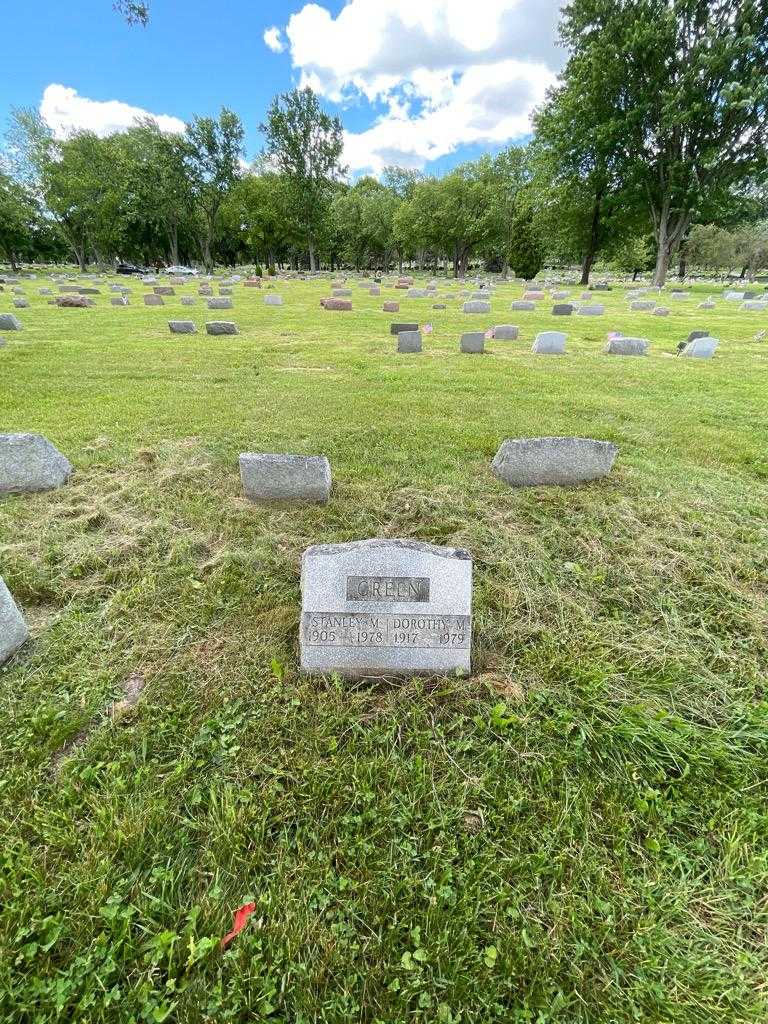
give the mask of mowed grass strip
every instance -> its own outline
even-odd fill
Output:
[[[11,1022],[83,1021],[476,1022],[763,1022],[767,1014],[768,843],[767,793],[768,343],[754,340],[766,318],[721,301],[713,312],[695,307],[712,290],[699,286],[665,318],[630,312],[622,290],[594,295],[607,312],[596,319],[509,311],[520,284],[498,287],[490,316],[462,314],[456,285],[445,312],[385,289],[378,299],[355,287],[352,314],[320,310],[327,283],[277,282],[285,307],[266,308],[263,291],[236,286],[232,311],[180,306],[187,284],[162,307],[143,307],[137,282],[128,308],[110,308],[106,285],[92,309],[57,309],[35,294],[40,281],[27,285],[30,306],[0,352],[0,429],[43,432],[76,464],[67,488],[0,501],[0,570],[30,621],[35,640],[0,674],[0,802],[4,835],[0,943],[0,1019]],[[473,678],[351,684],[297,676],[300,557],[307,544],[373,537],[404,537],[469,547],[475,559]],[[508,490],[491,476],[488,465],[502,438],[543,434],[590,436],[619,444],[617,465],[607,480],[579,489]],[[247,450],[328,454],[335,477],[329,506],[297,509],[253,506],[241,497],[236,455]],[[459,335],[499,323],[520,324],[520,342],[487,342],[483,357],[458,354]],[[411,320],[435,325],[421,355],[398,357],[388,324]],[[677,359],[676,342],[704,327],[722,341],[713,361]],[[649,338],[645,359],[602,355],[607,330]],[[564,357],[532,356],[534,334],[549,328],[569,333]],[[238,906],[253,900],[257,910],[226,952],[218,948]],[[241,334],[217,339],[202,333],[205,319],[233,319]],[[168,319],[195,319],[199,335],[171,336]],[[402,301],[399,315],[380,311],[391,296]],[[141,679],[138,704],[121,700]]]

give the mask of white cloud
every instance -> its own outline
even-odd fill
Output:
[[[293,64],[300,71],[300,83],[339,104],[363,97],[388,109],[367,131],[346,134],[345,160],[352,170],[379,170],[389,162],[419,167],[468,143],[502,144],[524,136],[530,129],[530,116],[561,65],[564,56],[557,46],[557,23],[562,0],[348,0],[336,18],[318,3],[310,3],[291,16],[285,29]]]
[[[137,118],[152,117],[162,131],[170,133],[182,133],[185,127],[184,122],[178,118],[163,114],[157,115],[117,100],[99,101],[80,96],[75,89],[58,84],[50,84],[45,89],[40,105],[40,114],[53,131],[56,137],[63,139],[76,130],[89,130],[101,137],[123,131],[132,126]]]
[[[281,30],[274,26],[264,30],[263,37],[265,43],[269,49],[276,53],[282,53],[285,47],[281,37]]]

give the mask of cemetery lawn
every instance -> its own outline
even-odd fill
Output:
[[[697,311],[703,287],[664,318],[628,311],[622,290],[607,293],[605,317],[552,318],[548,301],[535,313],[509,312],[520,285],[498,288],[491,316],[464,316],[455,297],[444,312],[385,288],[378,299],[355,287],[353,313],[324,312],[317,303],[330,289],[318,282],[278,284],[286,306],[265,308],[262,292],[235,287],[235,309],[213,313],[170,297],[163,308],[144,308],[138,282],[129,308],[111,308],[105,286],[92,309],[57,309],[37,295],[38,279],[0,356],[0,429],[42,432],[76,465],[71,483],[58,491],[0,500],[0,570],[32,627],[33,641],[0,673],[0,905],[0,1018],[4,1022],[168,1022],[616,1024],[627,1022],[764,1022],[768,1013],[768,733],[766,615],[768,552],[768,343],[753,340],[767,319],[719,299],[715,311]],[[473,677],[365,683],[297,675],[300,557],[307,545],[379,536],[408,538],[469,548],[475,567]],[[503,438],[563,434],[611,440],[621,449],[611,477],[583,488],[510,490],[493,478],[488,465]],[[335,476],[326,507],[260,508],[243,499],[236,461],[242,450],[327,454]],[[520,324],[520,342],[489,342],[484,356],[459,355],[458,335],[498,323]],[[435,323],[421,356],[396,356],[388,324],[411,319]],[[234,319],[237,337],[170,336],[168,319]],[[676,343],[701,326],[722,340],[712,361],[676,359]],[[647,358],[608,357],[601,350],[612,328],[651,339]],[[533,356],[529,345],[544,328],[569,332],[566,356]],[[226,951],[218,947],[238,907],[253,900],[256,912]],[[380,312],[386,298],[401,298],[400,315]]]

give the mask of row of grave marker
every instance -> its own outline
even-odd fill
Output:
[[[313,545],[302,557],[300,649],[302,672],[337,673],[348,677],[462,673],[471,671],[472,612],[472,559],[468,551],[410,541],[375,538],[346,544]],[[606,476],[612,468],[618,449],[610,442],[571,437],[507,439],[501,445],[490,467],[496,477],[514,487],[579,484]],[[245,452],[238,461],[245,496],[257,502],[324,503],[329,499],[332,483],[331,467],[327,457]],[[65,485],[73,472],[72,464],[48,439],[36,434],[0,434],[0,493],[35,493]],[[20,609],[0,576],[0,665],[12,657],[30,637]]]

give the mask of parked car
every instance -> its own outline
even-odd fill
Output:
[[[116,274],[122,275],[143,274],[151,273],[151,271],[147,268],[127,263],[119,263],[116,268]]]
[[[175,266],[166,267],[164,272],[176,276],[195,276],[199,274],[199,270],[190,267],[174,265]]]

